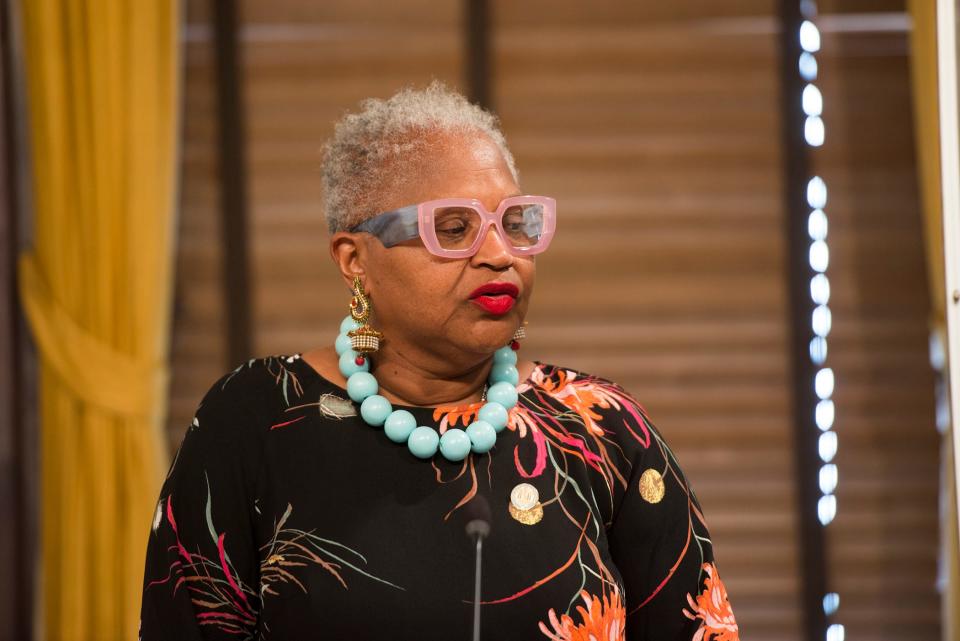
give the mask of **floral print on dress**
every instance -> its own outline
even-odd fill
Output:
[[[182,589],[188,591],[190,601],[194,606],[198,623],[202,626],[211,626],[229,634],[241,635],[240,638],[251,638],[250,632],[256,624],[259,610],[256,591],[240,578],[226,550],[226,533],[216,531],[209,520],[211,542],[215,552],[208,555],[201,553],[198,545],[195,552],[189,551],[182,541],[172,506],[173,495],[166,497],[165,506],[166,520],[172,531],[175,543],[176,557],[169,567],[165,577],[148,580],[144,592],[172,583],[172,594]]]
[[[739,641],[739,630],[727,594],[725,586],[720,577],[715,564],[711,563],[703,563],[702,570],[707,574],[703,591],[695,598],[688,593],[687,597],[691,610],[683,610],[684,615],[693,620],[699,619],[701,623],[692,641]]]
[[[497,563],[485,554],[483,613],[525,638],[541,637],[554,641],[625,641],[631,629],[655,631],[657,640],[738,641],[738,628],[713,559],[712,543],[701,508],[674,455],[640,403],[615,382],[574,370],[541,363],[517,386],[519,398],[492,451],[454,463],[442,460],[416,461],[360,419],[345,390],[322,377],[297,354],[250,359],[223,376],[207,392],[170,466],[152,526],[145,578],[141,629],[143,641],[171,638],[264,640],[310,636],[319,628],[335,638],[365,635],[403,621],[431,622],[415,635],[424,641],[450,638],[447,633],[473,604],[463,569],[436,560],[463,539],[447,535],[461,528],[452,517],[479,495],[499,503],[492,530],[520,538],[497,538],[490,549],[514,560]],[[483,403],[415,409],[419,424],[433,425],[441,433],[473,423]],[[507,513],[509,490],[521,481],[537,486],[543,517],[537,524],[518,526]],[[510,547],[523,545],[520,557],[510,557]]]
[[[573,568],[597,576],[618,595],[620,587],[611,569],[597,552],[595,539],[587,534],[602,524],[598,499],[576,484],[570,484],[568,470],[575,465],[581,465],[600,475],[607,491],[605,496],[611,512],[617,493],[635,493],[650,504],[662,499],[662,478],[671,474],[684,494],[688,517],[687,542],[657,585],[626,614],[631,616],[655,599],[669,581],[676,568],[692,551],[698,551],[703,562],[704,544],[712,543],[706,535],[706,523],[671,451],[651,423],[643,406],[620,386],[601,378],[538,363],[530,376],[518,386],[521,401],[509,411],[507,429],[516,433],[520,440],[512,449],[517,475],[529,479],[552,473],[554,487],[573,487],[574,492],[553,496],[560,512],[582,533],[568,559],[551,573],[508,595],[484,601],[485,605],[505,603],[520,598]],[[644,450],[655,446],[666,465],[663,470],[647,470],[636,487],[628,487],[629,467],[624,465],[623,445]],[[482,402],[460,407],[438,407],[433,415],[441,434],[447,429],[461,425],[465,427],[476,419]],[[471,485],[466,495],[445,515],[444,520],[477,494],[477,479],[472,455],[452,482],[469,470]],[[604,424],[615,415],[632,443],[618,443],[613,431]],[[530,438],[536,451],[533,461],[522,460],[519,443]],[[571,516],[576,511],[566,508],[567,501],[579,503],[586,508],[586,520],[578,521]],[[661,487],[657,499],[651,499],[643,485],[654,477]],[[564,616],[567,621],[576,597],[575,593]],[[698,545],[689,545],[694,538]]]
[[[278,587],[286,583],[293,583],[305,594],[309,590],[297,575],[301,573],[300,568],[313,564],[320,567],[334,577],[345,590],[349,588],[343,575],[345,570],[351,570],[383,584],[401,590],[405,588],[370,573],[361,568],[358,563],[366,564],[367,560],[362,554],[343,544],[318,536],[314,530],[308,531],[287,526],[293,507],[288,504],[286,511],[276,524],[272,538],[260,548],[262,561],[260,567],[261,595],[279,596]]]
[[[586,590],[581,590],[580,595],[585,605],[576,607],[579,623],[566,613],[558,618],[553,608],[548,611],[549,628],[544,622],[539,622],[539,629],[552,641],[623,641],[625,632],[625,610],[621,602],[619,589],[615,589],[601,598],[590,595]]]

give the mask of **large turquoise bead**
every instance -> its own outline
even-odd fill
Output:
[[[481,454],[488,452],[495,445],[497,438],[497,432],[491,424],[481,419],[470,424],[465,430],[471,444],[471,448],[474,453]],[[442,438],[441,440],[441,449],[442,447]]]
[[[498,402],[487,402],[481,408],[478,413],[478,420],[490,424],[496,432],[502,431],[505,427],[508,421],[508,413],[506,408]]]
[[[373,375],[368,372],[361,371],[353,374],[347,379],[347,393],[353,401],[360,403],[368,397],[377,393],[378,389],[378,384]]]
[[[340,333],[337,337],[335,341],[335,350],[338,355],[339,356],[348,350],[352,350],[352,345],[350,337],[344,333]]]
[[[393,410],[392,406],[386,397],[375,394],[367,397],[361,404],[360,411],[363,420],[372,426],[382,426],[387,418]]]
[[[349,331],[359,328],[360,324],[348,315],[342,321],[340,325],[340,333],[345,334]]]
[[[510,346],[506,346],[499,349],[494,353],[493,360],[495,364],[503,363],[512,365],[516,365],[518,359],[515,351]]]
[[[354,374],[358,372],[367,372],[370,368],[369,359],[364,358],[362,365],[356,365],[356,359],[359,355],[351,349],[340,355],[339,362],[339,368],[344,377],[349,379]]]
[[[454,462],[461,461],[468,455],[471,449],[471,440],[463,430],[455,428],[451,428],[446,430],[439,440],[439,448],[442,455],[447,459]]]
[[[518,401],[518,395],[516,386],[504,381],[494,383],[489,388],[487,394],[487,400],[498,403],[504,406],[504,408],[509,409],[516,405]]]
[[[406,410],[394,410],[386,419],[384,423],[384,431],[387,437],[392,441],[396,443],[406,443],[411,433],[416,426],[416,420],[412,413]]]
[[[506,363],[494,363],[489,374],[489,380],[493,382],[506,382],[514,386],[518,385],[519,379],[519,373],[517,369],[514,365]]]
[[[410,434],[407,441],[408,449],[417,457],[423,459],[428,459],[434,456],[438,448],[440,438],[437,432],[433,428],[425,426],[417,426]]]

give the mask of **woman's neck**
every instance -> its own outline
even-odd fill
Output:
[[[460,368],[447,367],[441,371],[441,363],[428,364],[431,359],[407,357],[402,350],[389,349],[385,347],[371,357],[372,368],[371,372],[378,381],[379,393],[395,404],[430,407],[467,404],[480,401],[492,361],[492,357],[485,359],[474,365]],[[346,387],[346,380],[339,369],[339,359],[333,346],[312,349],[302,354],[302,359],[324,378],[342,387]]]
[[[391,403],[405,405],[431,407],[462,405],[480,401],[492,362],[492,355],[471,366],[456,368],[445,365],[438,359],[432,365],[427,365],[431,360],[422,357],[418,359],[405,357],[404,351],[385,346],[370,359],[373,365],[372,372],[376,378],[380,388],[378,393],[386,397]],[[346,380],[339,369],[339,358],[333,346],[312,349],[303,353],[301,358],[324,378],[342,387],[346,387]],[[535,367],[535,362],[523,360],[517,363],[520,381],[528,380]]]
[[[420,354],[408,354],[397,348],[384,346],[372,359],[371,373],[376,377],[380,387],[379,393],[392,402],[398,404],[430,407],[467,404],[480,401],[492,362],[492,356],[471,364],[456,365],[444,363],[441,359]]]

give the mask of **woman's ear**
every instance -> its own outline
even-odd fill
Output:
[[[364,277],[367,256],[366,245],[358,234],[341,231],[333,234],[330,240],[330,250],[331,256],[347,287],[352,291],[354,275]]]

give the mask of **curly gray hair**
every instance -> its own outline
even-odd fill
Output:
[[[442,81],[435,79],[422,90],[405,87],[386,100],[370,98],[361,101],[359,113],[348,113],[337,122],[333,134],[323,147],[322,171],[325,213],[330,233],[348,229],[379,211],[382,195],[416,177],[423,166],[419,152],[441,142],[446,134],[485,134],[500,148],[515,181],[518,175],[514,160],[495,115],[470,102],[461,94],[447,88]]]

